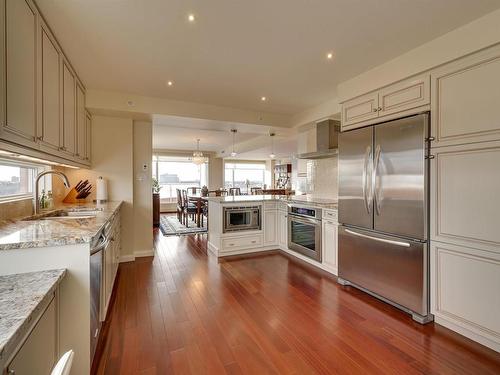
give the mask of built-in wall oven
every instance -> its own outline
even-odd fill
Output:
[[[321,221],[322,213],[320,208],[309,207],[301,205],[289,204],[288,207],[288,248],[317,261],[321,262],[322,258],[321,237]]]
[[[224,221],[223,231],[224,233],[237,231],[260,230],[261,228],[261,206],[248,206],[244,207],[238,206],[232,206],[228,207],[223,207],[223,223]]]

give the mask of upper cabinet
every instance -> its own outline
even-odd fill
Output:
[[[80,159],[85,160],[86,156],[86,121],[85,98],[85,93],[83,88],[77,81],[76,88],[76,125],[77,143],[76,156]]]
[[[500,101],[500,47],[496,46],[445,65],[432,72],[432,135],[435,139],[431,147],[462,144],[500,139],[500,123],[498,110]]]
[[[46,153],[49,160],[53,156],[84,166],[90,165],[90,133],[87,129],[87,118],[85,106],[85,90],[43,18],[32,0],[0,0],[0,74],[0,89],[2,93],[0,103],[0,140]]]
[[[61,63],[61,58],[58,46],[52,37],[48,28],[43,21],[41,24],[40,42],[41,64],[41,84],[39,85],[41,93],[39,96],[42,110],[38,130],[38,136],[41,150],[51,153],[58,152],[62,142],[61,137],[62,132],[61,125],[61,108],[60,85],[61,81],[60,77],[61,71],[60,67]]]
[[[354,124],[373,119],[378,117],[378,102],[379,98],[377,92],[358,97],[342,104],[342,128],[350,127]]]
[[[341,128],[343,131],[357,128],[378,122],[384,121],[412,114],[429,109],[430,99],[430,78],[429,74],[425,74],[407,79],[386,87],[374,92],[366,94],[342,103],[342,121]]]
[[[5,103],[3,103],[2,124],[0,132],[0,137],[10,142],[25,146],[32,147],[37,145],[37,98],[36,87],[38,58],[37,53],[38,16],[35,5],[29,0],[1,0],[2,12],[2,41],[4,50],[2,54],[2,88],[4,93]]]

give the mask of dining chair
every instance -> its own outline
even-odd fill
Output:
[[[74,355],[74,351],[73,350],[69,350],[62,356],[54,367],[51,373],[51,375],[69,375],[71,371],[72,364]]]
[[[184,222],[183,224],[187,227],[189,227],[189,217],[191,214],[191,216],[194,221],[195,216],[197,213],[197,208],[195,204],[189,202],[188,193],[187,195],[187,190],[182,190],[183,210],[183,218]]]
[[[251,195],[261,195],[263,191],[262,187],[253,187],[249,190],[251,190]]]
[[[233,196],[240,195],[241,195],[241,189],[238,187],[234,188],[230,188],[229,191],[229,195]]]
[[[181,189],[176,189],[177,197],[177,205],[176,210],[178,221],[182,223],[183,221],[183,211],[184,211],[182,195]]]

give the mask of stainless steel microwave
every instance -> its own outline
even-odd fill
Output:
[[[223,216],[224,220],[223,233],[236,231],[255,230],[261,230],[261,206],[255,206],[243,207],[235,206],[233,207],[223,207]]]

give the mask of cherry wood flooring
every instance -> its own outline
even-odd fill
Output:
[[[155,231],[156,256],[121,264],[115,292],[115,296],[97,370],[98,374],[413,374],[500,374],[500,355],[436,324],[418,325],[409,316],[355,289],[339,286],[332,277],[303,265],[278,253],[219,261],[206,252],[206,235],[165,237]]]

